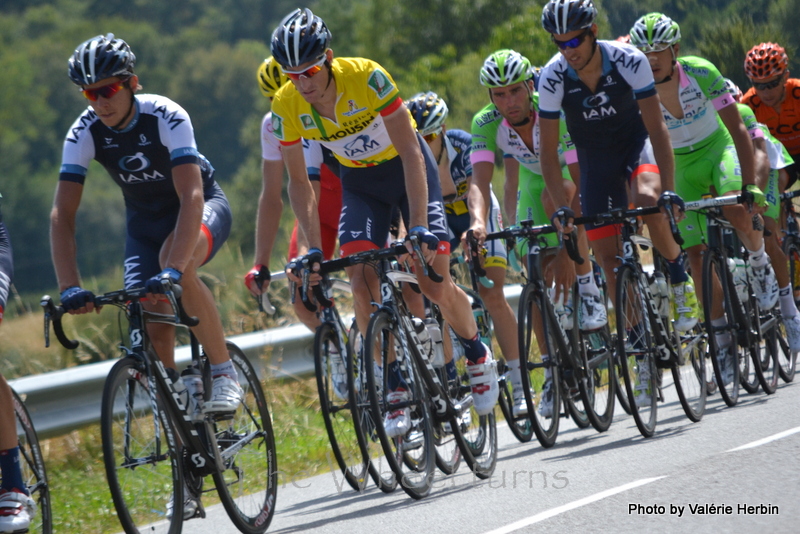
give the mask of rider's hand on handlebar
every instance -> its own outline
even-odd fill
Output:
[[[90,291],[84,289],[79,286],[73,286],[67,288],[61,292],[60,297],[61,305],[69,314],[81,314],[90,312],[93,310],[99,311],[100,308],[95,308],[94,303],[95,295]]]
[[[574,211],[569,206],[562,206],[555,211],[551,217],[551,223],[556,229],[558,231],[564,234],[570,234],[573,229],[573,221],[575,217]]]
[[[752,213],[761,214],[765,212],[767,205],[766,197],[763,191],[755,184],[746,184],[741,193],[742,202],[748,205],[749,211]]]
[[[262,264],[257,264],[245,275],[244,280],[245,285],[253,296],[258,296],[268,289],[271,278],[271,274],[268,267],[267,267]]]
[[[657,202],[657,206],[662,209],[666,217],[666,209],[668,205],[671,206],[673,217],[676,223],[685,218],[685,204],[682,198],[676,193],[668,190],[661,193]]]
[[[408,239],[412,236],[416,236],[419,241],[421,250],[424,257],[424,262],[431,266],[436,256],[440,240],[424,226],[415,226],[410,229],[407,237],[406,238],[406,245],[410,253],[414,256],[414,251]],[[415,259],[420,259],[415,257]]]
[[[183,273],[173,268],[166,268],[160,273],[152,277],[145,282],[145,287],[146,293],[150,295],[150,303],[155,304],[158,300],[157,295],[161,295],[168,291],[167,287],[166,291],[163,283],[168,282],[168,287],[177,284],[180,282]]]

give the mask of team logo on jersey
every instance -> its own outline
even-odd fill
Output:
[[[385,73],[378,69],[376,69],[370,76],[368,80],[368,85],[378,96],[381,100],[387,96],[395,89],[394,86]]]
[[[150,167],[151,161],[140,152],[132,156],[126,156],[120,159],[118,163],[119,168],[130,174],[119,173],[120,180],[128,184],[137,183],[159,181],[165,178],[160,172],[154,171],[150,174],[146,172],[141,172]]]
[[[373,152],[381,147],[380,143],[371,139],[369,135],[363,134],[357,137],[356,139],[345,145],[344,149],[348,158],[353,159],[359,159],[364,155]]]
[[[348,111],[341,113],[345,116],[349,117],[359,113],[366,110],[366,107],[359,108],[355,101],[351,99],[352,100],[348,100]]]
[[[304,114],[299,117],[303,126],[306,130],[314,129],[316,126],[313,119],[311,116],[312,115]]]
[[[584,99],[582,104],[584,108],[589,108],[589,110],[583,112],[584,119],[588,121],[595,120],[599,120],[605,117],[616,115],[616,111],[614,107],[610,105],[607,106],[610,100],[607,94],[603,91],[594,95],[591,95]]]
[[[146,146],[151,144],[151,143],[144,134],[140,134],[140,139],[139,146]]]
[[[283,121],[281,117],[273,113],[272,118],[272,123],[273,133],[278,140],[284,140]]]

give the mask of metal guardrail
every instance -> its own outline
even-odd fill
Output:
[[[99,421],[101,400],[104,383],[110,369],[117,360],[102,362],[8,381],[12,387],[25,398],[25,403],[31,415],[39,437],[43,439],[58,436]],[[314,373],[313,348],[314,335],[302,323],[289,326],[234,336],[228,338],[243,350],[262,377],[305,377]],[[180,369],[188,364],[191,358],[189,346],[176,347],[175,359]],[[514,285],[505,287],[505,295],[514,310],[517,306],[522,286]]]

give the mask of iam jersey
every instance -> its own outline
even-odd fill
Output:
[[[698,57],[686,56],[678,59],[676,70],[679,77],[679,100],[682,108],[683,118],[676,118],[662,104],[661,109],[671,140],[673,149],[691,148],[707,139],[718,132],[722,132],[724,128],[718,118],[717,111],[736,103],[733,97],[726,89],[725,80],[716,67],[707,60]]]
[[[625,146],[630,141],[647,135],[647,131],[641,118],[640,111],[636,101],[656,94],[654,79],[646,56],[633,46],[614,41],[597,41],[596,53],[602,54],[602,75],[593,93],[579,78],[577,73],[560,53],[555,55],[542,70],[539,82],[539,103],[541,117],[549,119],[558,119],[563,108],[568,130],[576,147],[582,149],[603,149],[621,145]]]
[[[170,99],[157,95],[145,95],[135,96],[135,116],[126,130],[117,131],[104,126],[90,106],[75,122],[65,138],[59,179],[83,184],[91,159],[97,160],[106,170],[122,190],[127,208],[141,212],[148,212],[157,217],[179,209],[180,203],[172,181],[172,169],[180,164],[193,163],[200,166],[204,190],[209,191],[214,187],[213,166],[198,152],[191,122],[186,111]]]
[[[472,165],[470,160],[471,146],[471,138],[470,134],[463,130],[455,129],[447,130],[444,140],[444,146],[447,151],[450,164],[450,173],[456,188],[456,197],[453,202],[466,200],[469,190],[468,178],[472,175]]]
[[[533,151],[529,149],[510,124],[500,114],[492,102],[474,116],[472,124],[472,149],[471,160],[473,164],[480,162],[487,162],[494,163],[494,153],[499,149],[507,156],[513,157],[523,166],[537,175],[542,175],[540,160],[539,147],[539,114],[536,113],[532,126]],[[577,162],[577,155],[565,122],[561,116],[560,125],[559,160],[562,166]],[[532,98],[535,112],[539,111],[539,97],[535,92]]]
[[[768,127],[773,136],[782,142],[794,158],[800,155],[800,79],[790,78],[786,81],[785,92],[785,98],[780,107],[780,113],[770,106],[764,105],[752,86],[744,95],[741,101],[752,108],[758,121]]]
[[[317,141],[330,148],[342,164],[349,167],[375,166],[399,155],[392,144],[382,116],[390,115],[402,105],[395,82],[379,64],[363,58],[337,58],[332,61],[331,71],[336,83],[337,95],[334,119],[322,117],[302,96],[292,84],[285,84],[275,95],[272,105],[273,134],[284,145],[294,144],[302,138]]]

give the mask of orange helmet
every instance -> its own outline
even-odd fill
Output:
[[[769,42],[759,44],[750,49],[746,55],[744,63],[745,74],[752,80],[764,80],[782,74],[787,70],[788,64],[788,58],[784,48],[774,43]]]

